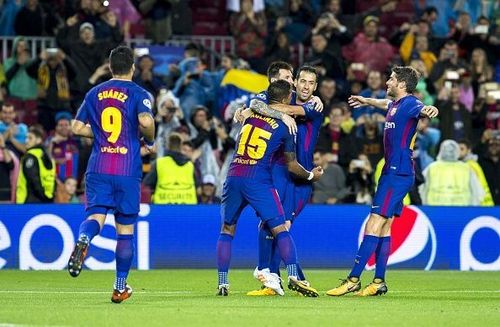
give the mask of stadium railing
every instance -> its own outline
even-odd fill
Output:
[[[210,69],[214,69],[216,66],[220,56],[227,53],[235,53],[235,42],[233,37],[229,36],[216,36],[194,35],[175,35],[163,45],[172,45],[176,46],[185,45],[190,42],[201,44],[208,51],[209,57],[209,63]],[[25,37],[25,39],[31,52],[32,57],[34,57],[44,49],[54,47],[56,46],[56,41],[54,37]],[[16,37],[0,37],[0,48],[2,63],[10,54],[13,43]],[[126,40],[126,44],[133,47],[137,45],[147,45],[151,44],[151,40],[142,38],[134,38],[132,39]]]

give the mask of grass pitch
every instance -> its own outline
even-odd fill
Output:
[[[114,273],[110,271],[84,271],[77,279],[71,278],[66,271],[26,271],[0,270],[0,326],[14,325],[89,326],[319,326],[492,326],[500,324],[500,272],[401,271],[389,271],[387,278],[389,292],[382,297],[360,298],[349,295],[339,298],[325,296],[325,291],[338,285],[338,279],[346,275],[348,271],[306,270],[307,277],[322,295],[318,298],[303,298],[287,290],[285,297],[250,297],[245,295],[246,291],[259,288],[259,284],[253,278],[250,270],[230,270],[231,292],[229,297],[216,297],[216,270],[176,270],[132,271],[128,280],[134,291],[132,298],[121,304],[114,304],[110,302]],[[372,277],[372,273],[366,271],[362,280],[364,286]]]

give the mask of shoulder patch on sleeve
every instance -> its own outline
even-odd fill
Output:
[[[143,102],[144,106],[145,106],[150,109],[152,109],[152,104],[150,100],[148,99],[144,99]]]

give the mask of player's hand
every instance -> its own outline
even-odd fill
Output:
[[[434,118],[438,116],[439,112],[439,111],[436,107],[432,106],[426,106],[422,109],[421,113],[426,116],[430,118]]]
[[[351,95],[348,100],[349,105],[352,107],[357,108],[368,105],[367,99],[361,96]]]
[[[243,123],[247,117],[245,116],[244,111],[246,109],[244,106],[239,108],[235,111],[235,113],[233,117],[233,121],[234,123],[238,123],[243,124]]]
[[[147,153],[152,154],[156,153],[156,144],[152,143],[154,144],[150,145],[146,144],[144,145]]]
[[[314,182],[318,181],[320,179],[324,172],[323,168],[321,166],[317,166],[311,171],[314,175],[313,179],[311,180]]]
[[[316,111],[321,112],[322,112],[324,107],[322,102],[321,99],[317,96],[313,96],[309,101],[313,103],[315,105],[314,108]]]
[[[297,130],[297,126],[294,118],[286,114],[283,114],[283,118],[282,120],[284,124],[288,127],[289,131],[290,134],[295,135],[296,135]]]

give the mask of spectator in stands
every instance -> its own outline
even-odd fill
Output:
[[[14,28],[14,24],[17,13],[20,9],[19,1],[15,0],[5,0],[0,3],[0,36],[12,36],[16,35]]]
[[[377,125],[380,131],[384,130],[383,129],[383,125],[385,121],[385,110],[380,109],[373,106],[366,106],[354,109],[352,112],[354,121],[355,120],[358,127],[357,136],[361,135],[364,127],[363,127],[365,120],[370,120],[374,121]],[[359,93],[360,96],[373,98],[380,99],[385,99],[387,95],[386,93],[385,84],[382,79],[382,74],[377,71],[370,71],[367,76],[366,82],[368,87]]]
[[[142,55],[137,61],[136,69],[133,81],[151,93],[155,97],[157,96],[160,89],[166,87],[161,77],[154,73],[153,69],[154,67],[154,59],[149,55]]]
[[[79,37],[75,37],[72,32],[78,22],[70,22],[74,25],[66,25],[58,34],[57,39],[62,49],[73,61],[76,67],[78,73],[72,85],[72,94],[74,98],[73,107],[78,107],[82,100],[85,94],[91,87],[89,80],[96,71],[104,62],[110,50],[120,43],[122,39],[121,34],[113,34],[112,39],[99,40],[95,40],[94,27],[91,23],[82,23],[78,29],[79,33]]]
[[[373,178],[373,168],[369,161],[367,156],[363,154],[359,154],[356,159],[351,160],[348,168],[347,183],[351,188],[351,192],[354,196],[353,201],[354,203],[363,204],[371,204],[372,200],[372,195],[374,191]]]
[[[182,138],[176,133],[171,133],[168,139],[168,151],[164,157],[159,158],[153,163],[151,171],[144,179],[144,184],[153,190],[152,202],[155,204],[197,204],[195,169],[193,163],[185,156],[181,152]]]
[[[253,6],[252,0],[241,0],[240,11],[231,14],[230,19],[230,29],[235,38],[236,46],[236,54],[249,62],[252,68],[259,72],[264,72],[266,68],[265,65],[266,63],[263,57],[265,50],[265,38],[267,35],[267,23],[264,11],[255,12]]]
[[[481,48],[477,48],[472,51],[470,63],[470,67],[472,79],[472,85],[475,95],[477,96],[479,92],[479,85],[486,82],[491,81],[493,77],[493,67],[488,63],[485,51]]]
[[[26,68],[28,74],[33,78],[38,79],[38,121],[44,128],[47,131],[54,129],[54,118],[56,113],[62,111],[71,111],[70,98],[70,83],[77,75],[76,67],[70,58],[60,49],[51,48],[42,51],[37,59],[33,60]]]
[[[156,102],[157,104],[157,113],[154,120],[157,122],[157,130],[156,139],[157,157],[162,158],[166,150],[166,142],[169,136],[173,131],[181,126],[186,125],[182,111],[179,106],[179,99],[174,96],[172,92],[163,90],[159,95]]]
[[[463,206],[479,205],[484,197],[484,192],[473,170],[465,163],[458,160],[460,150],[458,144],[453,140],[444,140],[441,145],[437,160],[429,165],[423,172],[425,183],[420,186],[419,191],[424,205]]]
[[[131,38],[131,29],[132,25],[136,24],[141,20],[141,16],[137,10],[129,0],[124,0],[120,1],[112,1],[109,3],[109,7],[115,14],[121,27],[124,38],[127,40]]]
[[[40,5],[38,0],[27,0],[23,7],[19,11],[16,16],[14,26],[15,31],[17,35],[30,36],[41,36],[45,34],[45,20],[46,14]]]
[[[350,69],[354,75],[356,81],[364,81],[368,72],[375,70],[384,73],[390,61],[394,55],[394,51],[392,47],[385,38],[378,35],[379,22],[379,18],[374,16],[368,16],[363,20],[364,30],[355,37],[352,43],[343,48],[343,55],[350,65],[348,69]]]
[[[319,134],[317,146],[317,151],[324,151],[326,154],[328,162],[336,163],[346,170],[352,159],[356,157],[357,152],[354,140],[352,136],[341,129],[344,111],[342,107],[336,104],[332,109],[329,115],[329,124],[322,127]]]
[[[366,155],[372,167],[375,167],[384,154],[383,149],[383,133],[379,130],[377,126],[377,122],[372,118],[366,118],[362,127],[362,129],[356,139],[357,148],[360,153]]]
[[[434,97],[429,93],[427,84],[428,72],[422,60],[420,59],[411,59],[410,66],[416,69],[420,73],[420,77],[415,90],[414,95],[422,101],[426,105],[434,105]]]
[[[7,58],[4,63],[5,74],[7,81],[7,88],[9,96],[22,100],[32,100],[36,99],[37,93],[37,89],[36,80],[30,77],[26,72],[26,68],[31,60],[31,56],[25,39],[22,37],[16,37],[13,43],[11,57]]]
[[[312,202],[318,204],[333,204],[342,203],[344,198],[348,195],[349,190],[346,184],[346,177],[342,168],[337,163],[328,163],[327,153],[320,151],[316,151],[314,154],[314,162],[315,166],[321,166],[324,171],[323,177],[313,185],[314,189],[312,197]]]
[[[217,155],[222,149],[221,141],[218,137],[218,133],[216,129],[222,128],[220,122],[209,115],[208,108],[199,105],[194,111],[191,117],[189,126],[191,137],[191,141],[195,149],[200,149],[201,151],[200,161],[201,167],[200,167],[202,175],[206,175],[210,174],[214,176],[218,176],[220,169],[217,157]]]
[[[471,82],[471,77],[469,72],[465,71],[464,73],[460,75],[459,84],[459,102],[463,104],[469,113],[471,112],[474,104],[475,98],[474,93]]]
[[[327,49],[328,53],[332,54],[337,60],[343,72],[345,72],[345,68],[343,60],[337,59],[342,57],[341,47],[348,44],[353,40],[353,36],[349,29],[340,22],[341,17],[337,16],[337,14],[332,12],[324,12],[317,21],[315,26],[312,30],[312,35],[323,34],[327,40]],[[335,3],[338,5],[338,1],[330,1],[330,4]],[[340,10],[340,6],[338,6],[338,10]]]
[[[172,3],[179,0],[145,0],[147,1],[132,0],[142,15],[146,33],[146,38],[151,39],[156,44],[164,43],[171,37],[172,33],[171,19],[172,9]]]
[[[440,108],[439,123],[439,128],[442,133],[442,139],[447,139],[458,140],[471,137],[471,116],[463,104],[459,102],[460,89],[456,85],[449,90],[449,100],[441,101],[436,105]]]
[[[492,133],[492,137],[487,141],[487,145],[486,152],[482,155],[480,155],[478,162],[484,172],[485,177],[488,183],[494,202],[496,206],[500,205],[500,173],[499,175],[500,167],[500,133],[497,129],[496,131]]]
[[[200,194],[198,197],[198,203],[201,204],[220,204],[221,200],[220,198],[215,195],[216,189],[216,178],[212,175],[204,175],[202,181]]]
[[[56,124],[54,136],[47,138],[48,150],[56,164],[56,175],[59,180],[63,181],[70,177],[76,178],[78,175],[79,151],[80,144],[78,139],[72,136],[71,131],[71,123],[72,115],[68,112],[60,112],[56,114],[55,119]]]
[[[466,62],[463,59],[459,58],[458,52],[458,48],[457,43],[453,40],[448,40],[441,49],[438,61],[434,64],[429,76],[429,80],[433,85],[436,90],[440,90],[444,82],[448,77],[447,76],[448,71],[456,72],[460,74],[466,70],[467,66]]]
[[[211,75],[205,71],[206,67],[200,59],[196,57],[190,57],[185,59],[179,64],[179,68],[181,76],[178,79],[173,90],[174,95],[180,99],[180,106],[183,111],[185,117],[189,117],[196,106],[206,106],[210,101],[214,91],[213,82]]]
[[[306,62],[311,65],[319,68],[319,72],[321,76],[329,77],[338,80],[344,80],[345,78],[343,64],[339,57],[335,57],[334,54],[328,51],[328,41],[325,35],[321,34],[314,34],[311,38],[311,42],[312,54],[306,58]]]
[[[331,110],[332,106],[341,101],[337,96],[337,86],[335,80],[328,77],[321,80],[319,84],[319,96],[324,106],[323,115],[328,116]]]
[[[55,203],[72,203],[74,204],[81,203],[80,198],[76,195],[77,187],[77,180],[72,177],[67,177],[64,183],[58,181],[57,186],[57,190],[55,196]]]
[[[434,157],[436,152],[436,147],[439,143],[441,138],[441,131],[438,129],[430,126],[430,120],[428,117],[424,117],[419,120],[417,127],[416,149],[414,151],[414,156],[421,168],[421,170],[425,169],[428,165],[434,161]]]
[[[283,30],[286,34],[291,44],[303,43],[310,33],[312,24],[314,23],[314,15],[309,1],[299,0],[289,0],[288,14],[285,18],[284,16],[277,18],[283,22]]]
[[[404,64],[408,65],[412,59],[418,58],[422,60],[428,72],[432,71],[433,66],[437,61],[437,59],[433,52],[429,50],[429,40],[427,34],[419,34],[419,25],[412,25],[407,33],[404,38],[399,50],[400,55],[402,60]],[[425,23],[423,26],[427,26]]]
[[[463,139],[458,142],[460,150],[459,159],[464,162],[472,169],[481,185],[484,193],[484,197],[481,203],[482,206],[493,206],[494,204],[491,192],[489,188],[488,182],[481,167],[477,162],[478,156],[472,153],[472,150],[470,141],[466,139]]]
[[[499,46],[499,42],[490,36],[490,21],[482,15],[478,20],[476,25],[472,28],[463,30],[460,25],[457,24],[457,28],[455,34],[451,37],[458,42],[458,46],[465,52],[465,60],[470,60],[473,49],[479,48],[483,49],[487,56],[489,64],[495,64],[498,58]]]
[[[283,21],[282,17],[278,18],[273,36],[272,35],[271,40],[268,44],[270,45],[266,49],[265,57],[267,58],[267,65],[273,62],[277,61],[281,61],[290,62],[292,54],[291,53],[291,48],[288,36],[282,29],[281,25]]]
[[[43,145],[43,141],[44,135],[43,130],[37,127],[30,127],[27,139],[27,152],[21,159],[21,166],[17,182],[16,199],[16,203],[53,203],[56,183],[55,166],[54,162]]]
[[[2,133],[4,141],[8,149],[12,150],[19,158],[26,150],[26,144],[28,131],[28,127],[23,123],[15,123],[16,116],[16,112],[15,108],[13,104],[7,102],[2,105],[0,113],[0,133]]]
[[[0,202],[10,202],[12,198],[12,181],[11,176],[13,171],[15,167],[13,157],[14,155],[6,146],[4,138],[2,134],[0,134]]]

